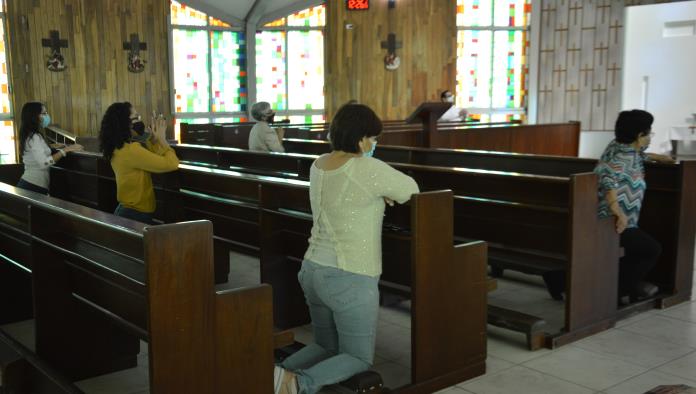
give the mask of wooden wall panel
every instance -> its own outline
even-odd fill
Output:
[[[340,105],[353,98],[373,108],[382,119],[405,119],[422,101],[439,99],[440,92],[445,89],[454,91],[456,72],[456,25],[455,14],[456,2],[452,0],[397,0],[392,22],[397,41],[401,41],[403,47],[396,50],[402,65],[395,71],[386,71],[383,60],[388,51],[381,48],[381,42],[386,40],[389,32],[388,0],[372,0],[368,11],[347,11],[343,0],[328,0],[327,14],[325,62],[325,90],[327,118],[331,118]],[[346,24],[353,24],[353,30],[346,29]]]
[[[117,101],[130,101],[143,116],[154,110],[170,115],[170,89],[168,37],[169,0],[7,0],[7,11],[11,72],[14,93],[13,100],[16,116],[19,120],[22,105],[27,101],[38,100],[46,103],[54,124],[83,136],[97,136],[102,116],[109,105]],[[41,46],[41,38],[48,38],[50,30],[59,30],[61,38],[67,39],[69,47],[61,50],[68,68],[62,72],[49,72],[45,64],[51,49]],[[141,52],[141,57],[148,62],[143,73],[130,73],[127,68],[128,51],[123,50],[123,43],[135,32],[142,41],[147,43],[147,50]]]

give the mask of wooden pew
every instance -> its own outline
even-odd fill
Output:
[[[271,288],[267,285],[216,292],[213,283],[212,248],[212,225],[205,221],[146,227],[142,224],[60,200],[0,184],[0,195],[9,195],[22,202],[30,217],[32,261],[31,267],[34,292],[36,332],[36,355],[73,381],[135,366],[141,339],[149,342],[150,391],[154,393],[190,392],[213,393],[228,392],[230,387],[238,388],[240,392],[266,393],[272,390],[273,345]]]
[[[400,236],[400,244],[385,247],[385,272],[392,272],[394,283],[387,279],[383,284],[386,288],[412,294],[410,288],[415,281],[422,284],[418,287],[423,298],[418,301],[420,315],[413,315],[414,327],[422,327],[413,333],[413,346],[420,349],[413,383],[418,387],[434,387],[441,388],[483,373],[485,360],[485,296],[488,284],[485,277],[485,244],[480,242],[469,243],[454,249],[452,236],[442,232],[442,226],[452,222],[451,194],[423,197],[423,202],[412,206],[411,210],[391,215],[387,222],[396,225],[415,226],[417,237]],[[178,173],[165,175],[169,177],[178,177],[180,212],[184,218],[211,219],[217,236],[229,237],[236,243],[255,249],[262,254],[262,279],[274,287],[274,321],[278,327],[291,327],[308,323],[309,319],[296,276],[299,262],[278,267],[269,267],[263,254],[266,247],[261,245],[271,231],[262,227],[266,224],[264,200],[259,198],[259,192],[262,196],[277,195],[274,191],[264,193],[265,188],[295,187],[303,199],[302,203],[305,208],[309,206],[307,183],[227,172],[205,168],[182,165]],[[447,316],[457,315],[457,319],[466,319],[466,330],[479,333],[475,335],[461,335],[461,327],[454,328],[451,324],[429,325],[436,320],[431,314],[440,310]],[[448,356],[435,364],[433,352],[446,347]],[[428,300],[435,296],[441,305],[426,313]],[[429,342],[425,337],[453,338],[442,342]],[[450,282],[452,277],[462,277],[447,288],[441,284]],[[426,389],[409,387],[403,392],[422,392]],[[464,350],[470,357],[461,358],[462,352],[452,353],[452,349]],[[410,250],[408,243],[412,245],[413,258],[409,258],[403,249]],[[431,272],[434,260],[443,265]],[[435,281],[440,285],[428,291],[431,281]],[[408,261],[416,261],[411,269],[403,265]],[[298,254],[303,244],[294,244]],[[451,297],[445,297],[443,292],[450,292]],[[458,292],[467,292],[463,298]],[[437,203],[431,201],[438,196]],[[449,209],[446,201],[449,197]]]
[[[694,239],[696,235],[696,200],[692,198],[696,181],[696,160],[683,160],[676,164],[646,163],[646,181],[648,186],[641,214],[640,226],[661,243],[663,251],[657,266],[649,275],[649,280],[655,282],[667,296],[661,297],[643,307],[668,307],[691,299],[693,284]],[[594,159],[559,156],[549,156],[465,150],[412,148],[408,147],[378,145],[374,156],[390,163],[409,163],[436,166],[467,168],[566,177],[577,173],[591,172],[598,162]],[[289,140],[284,143],[289,151],[313,155],[325,153],[330,149],[328,142],[299,140]],[[634,312],[631,308],[624,308],[623,316]]]
[[[455,235],[463,239],[481,239],[495,242],[488,259],[492,264],[505,263],[519,270],[538,274],[570,267],[568,279],[569,301],[566,306],[566,326],[560,333],[550,332],[540,338],[527,330],[529,347],[537,347],[541,341],[552,348],[609,327],[614,323],[617,304],[606,301],[616,298],[615,274],[610,270],[599,280],[590,281],[590,285],[583,287],[591,270],[601,269],[607,261],[618,259],[618,241],[610,220],[599,221],[594,214],[589,214],[589,207],[596,208],[597,200],[591,187],[597,183],[594,174],[562,178],[431,167],[400,164],[397,168],[414,176],[424,190],[436,190],[449,187],[455,191]],[[260,246],[256,238],[258,218],[255,205],[258,183],[265,181],[265,177],[226,172],[232,176],[223,181],[215,169],[181,164],[179,172],[180,203],[182,215],[175,220],[207,219],[212,221],[216,229],[215,234],[244,253],[257,254]],[[298,321],[286,322],[279,318],[276,322],[283,328],[302,323]],[[587,246],[587,242],[601,235],[596,244],[604,247]],[[593,298],[597,293],[607,297],[601,300]],[[291,163],[297,160],[290,156],[284,159]],[[582,225],[578,218],[584,218],[587,222]],[[245,155],[261,155],[245,151]],[[300,181],[286,180],[292,184]]]

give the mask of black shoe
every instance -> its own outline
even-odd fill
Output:
[[[555,300],[563,301],[563,294],[565,291],[565,271],[548,271],[544,273],[543,272],[542,276],[545,283],[548,291],[552,298]]]
[[[648,282],[642,282],[637,285],[635,289],[631,292],[630,297],[633,302],[643,300],[652,297],[658,293],[659,289],[656,285]]]

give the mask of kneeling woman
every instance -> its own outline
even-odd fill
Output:
[[[147,130],[139,115],[129,102],[113,103],[107,110],[102,120],[100,134],[100,148],[105,158],[110,161],[116,180],[118,206],[113,214],[149,224],[154,224],[152,217],[155,210],[155,197],[150,173],[162,173],[177,170],[179,162],[177,156],[166,140],[166,123],[163,118],[153,119],[153,125]]]
[[[412,178],[371,157],[382,128],[382,122],[369,107],[357,104],[344,105],[336,114],[330,126],[331,153],[323,155],[313,163],[310,173],[310,199],[313,218],[313,226],[308,248],[298,278],[309,307],[315,341],[285,360],[275,371],[275,393],[316,393],[324,386],[342,381],[370,368],[373,362],[379,301],[378,282],[382,270],[381,259],[382,222],[386,203],[405,203],[419,188]]]

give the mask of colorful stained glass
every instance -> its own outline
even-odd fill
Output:
[[[286,18],[281,18],[265,24],[264,27],[276,27],[285,26],[286,22]]]
[[[491,103],[491,42],[492,36],[491,31],[467,30],[460,30],[457,36],[457,70],[456,105],[463,107],[490,107]]]
[[[13,123],[11,120],[6,120],[4,121],[0,121],[0,164],[9,164],[16,163],[15,150],[15,139]]]
[[[494,26],[517,27],[523,27],[528,25],[531,17],[531,0],[495,0],[494,9]]]
[[[325,26],[326,20],[326,10],[324,4],[318,6],[309,8],[292,14],[287,17],[287,22],[288,26],[315,27],[320,27]]]
[[[494,35],[494,54],[492,88],[492,106],[496,108],[518,108],[523,106],[523,97],[526,86],[525,80],[526,46],[526,31],[496,31]]]
[[[319,30],[311,31],[288,31],[288,82],[289,110],[309,110],[324,109],[324,32]]]
[[[268,101],[275,110],[283,110],[287,109],[286,77],[285,46],[285,42],[286,32],[278,31],[261,31],[256,33],[256,81],[257,101]]]
[[[220,118],[214,118],[212,119],[212,123],[234,123],[247,122],[249,118],[243,117],[224,117]]]
[[[171,0],[170,4],[171,16],[171,25],[178,25],[201,26],[206,26],[208,22],[206,14],[190,7],[175,0]]]
[[[213,17],[209,17],[209,24],[210,26],[221,27],[231,27],[231,25],[219,19]]]
[[[491,26],[492,22],[492,5],[493,7],[492,0],[457,0],[456,19],[457,26]]]
[[[203,30],[192,31],[192,30],[173,29],[173,49],[175,100],[175,112],[210,112],[208,69],[208,41],[207,32]]]
[[[325,115],[303,115],[299,116],[289,116],[290,124],[300,124],[321,123],[325,123],[326,121]]]
[[[9,90],[8,68],[6,47],[4,19],[0,19],[0,113],[5,114],[12,114]]]
[[[488,113],[481,114],[475,113],[477,114],[469,114],[469,118],[473,120],[477,120],[481,123],[507,122],[518,121],[524,122],[526,119],[526,115],[517,113],[512,114],[510,113],[500,113],[486,114]]]
[[[212,112],[231,112],[246,111],[247,101],[246,55],[244,33],[227,31],[210,31],[211,44],[212,82]]]

